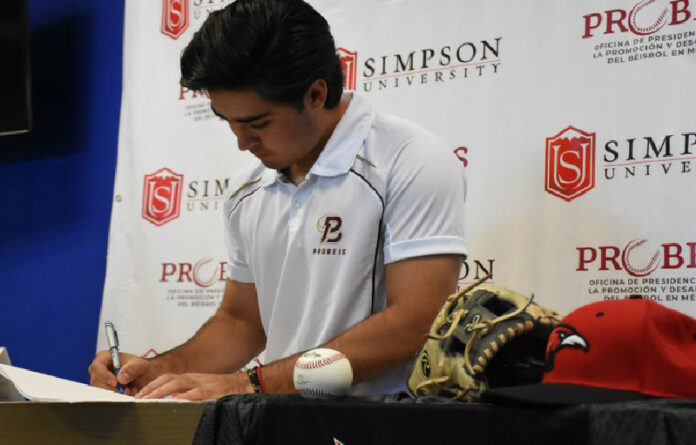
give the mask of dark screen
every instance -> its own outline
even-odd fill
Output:
[[[10,134],[28,131],[31,126],[29,65],[29,42],[27,8],[27,0],[0,0],[0,88],[3,92],[0,96],[0,134]]]

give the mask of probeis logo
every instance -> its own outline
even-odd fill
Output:
[[[342,225],[342,219],[340,216],[330,215],[325,215],[320,218],[317,223],[317,229],[322,235],[320,243],[336,243],[340,241],[342,237],[341,227]]]
[[[219,282],[223,282],[225,278],[228,261],[216,261],[209,257],[201,259],[194,264],[189,262],[165,262],[161,263],[161,274],[159,282],[170,282],[170,280],[174,280],[179,283],[188,282],[194,282],[198,287],[207,288]]]
[[[692,13],[689,0],[641,0],[634,5],[630,11],[623,9],[613,9],[584,15],[584,31],[583,38],[592,38],[598,31],[604,34],[623,33],[630,32],[636,35],[649,35],[655,33],[667,25],[671,26],[682,24],[690,20],[696,20],[696,14]]]
[[[189,25],[189,0],[163,0],[162,22],[161,27],[161,32],[171,38],[176,40],[185,32]]]
[[[624,247],[612,245],[576,247],[578,255],[578,261],[576,271],[619,271],[624,270],[633,277],[645,277],[657,270],[692,269],[696,268],[696,242],[688,242],[684,243],[668,242],[662,243],[658,246],[650,246],[641,247],[648,243],[648,239],[634,239]]]

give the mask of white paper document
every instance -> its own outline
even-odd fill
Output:
[[[94,387],[88,385],[51,376],[8,365],[0,364],[0,401],[22,401],[26,399],[32,401],[64,402],[186,402],[185,400],[173,399],[137,399],[133,397]]]

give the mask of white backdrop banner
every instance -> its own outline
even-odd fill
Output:
[[[368,98],[378,109],[415,121],[447,140],[469,171],[467,214],[469,256],[462,270],[461,283],[468,283],[492,271],[492,282],[526,293],[564,314],[587,303],[639,294],[695,317],[696,310],[696,152],[696,0],[477,1],[473,0],[312,0],[313,4],[329,21],[346,70],[346,89]],[[123,96],[117,172],[98,348],[105,348],[103,321],[112,319],[118,328],[123,349],[144,355],[162,352],[189,338],[221,301],[225,258],[221,212],[229,178],[252,159],[237,150],[233,134],[210,110],[208,97],[179,87],[179,54],[210,12],[230,2],[223,0],[126,0]]]

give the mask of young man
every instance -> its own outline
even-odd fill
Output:
[[[446,297],[455,290],[462,258],[465,254],[463,212],[466,186],[462,164],[440,140],[411,123],[375,112],[360,96],[342,95],[342,71],[326,20],[303,0],[238,0],[208,18],[181,56],[182,84],[190,89],[209,91],[213,112],[226,122],[235,135],[240,150],[249,150],[258,160],[235,176],[224,211],[229,265],[225,292],[219,309],[188,342],[150,360],[122,353],[123,366],[117,380],[135,397],[205,399],[260,390],[249,381],[258,375],[266,393],[293,393],[292,369],[298,356],[306,350],[322,346],[342,351],[349,359],[354,372],[353,394],[384,394],[405,388],[407,362],[419,349],[433,319]],[[108,351],[100,352],[90,367],[92,385],[116,389]],[[264,365],[258,373],[235,372],[260,353]]]

